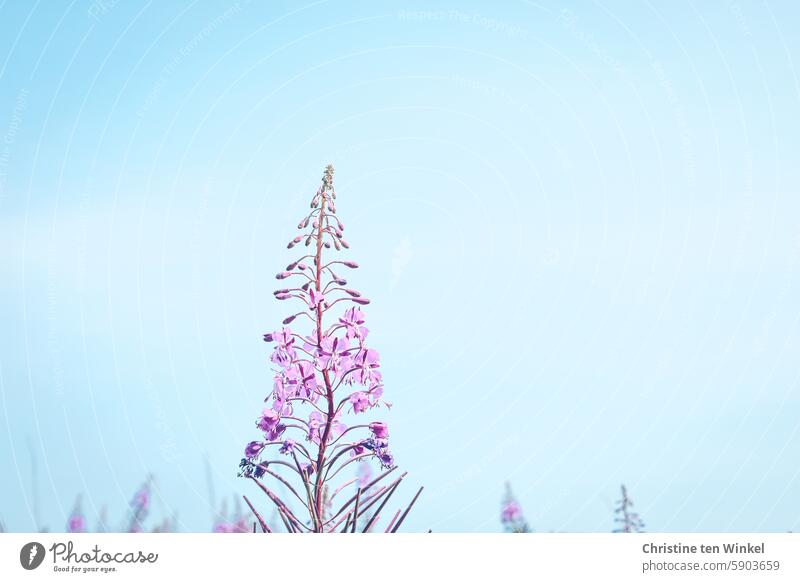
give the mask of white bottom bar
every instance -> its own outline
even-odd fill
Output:
[[[227,580],[237,579],[299,581],[319,579],[329,582],[360,579],[481,580],[705,580],[800,581],[800,536],[793,534],[691,534],[426,534],[372,535],[202,534],[0,534],[0,580],[96,579],[115,580],[183,580],[198,575],[203,581],[217,576]],[[30,567],[38,561],[38,567],[27,571],[22,562]],[[30,542],[40,543],[34,551]]]

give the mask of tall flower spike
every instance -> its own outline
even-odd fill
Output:
[[[68,519],[67,526],[67,533],[82,533],[86,532],[86,521],[81,508],[81,496],[78,495],[73,509]]]
[[[621,497],[616,506],[615,511],[616,516],[614,520],[619,526],[612,531],[615,533],[643,533],[645,527],[643,522],[638,513],[634,512],[632,509],[634,505],[628,494],[627,490],[624,484],[621,487]]]
[[[108,513],[107,506],[103,505],[100,510],[97,523],[96,530],[99,533],[106,533],[109,531],[107,513]]]
[[[286,269],[276,274],[283,287],[274,293],[277,300],[298,302],[301,310],[284,319],[282,329],[263,335],[274,346],[270,359],[274,370],[273,388],[265,400],[267,406],[255,422],[262,437],[246,444],[240,466],[240,475],[253,480],[275,507],[287,532],[369,531],[380,516],[381,511],[404,477],[405,472],[390,482],[386,477],[395,470],[394,459],[389,447],[389,432],[387,423],[361,418],[371,416],[382,404],[383,385],[379,353],[368,345],[364,314],[358,306],[370,303],[334,272],[342,267],[356,269],[359,265],[352,261],[326,256],[326,251],[338,253],[349,247],[342,239],[343,224],[336,215],[333,165],[327,165],[320,186],[312,198],[309,213],[297,225],[304,233],[294,237],[287,246],[291,249],[302,240],[301,257],[289,262]],[[368,483],[341,483],[340,470],[353,462],[372,463],[385,470]],[[292,504],[300,506],[296,512],[264,483],[268,477],[277,481],[280,487],[292,494]],[[396,532],[417,498],[419,491],[398,521],[390,523],[387,531]],[[295,331],[289,324],[311,324],[305,330]],[[359,517],[371,515],[364,528],[358,528]],[[264,523],[254,506],[249,506],[259,523]],[[331,503],[345,499],[337,511]]]
[[[521,506],[515,497],[512,491],[509,483],[506,483],[506,490],[501,507],[500,520],[504,530],[507,533],[529,533],[531,530],[523,514]]]
[[[148,514],[150,506],[151,487],[152,477],[148,477],[147,479],[135,494],[130,503],[130,517],[127,528],[128,533],[140,533],[144,532],[144,528],[143,523]]]

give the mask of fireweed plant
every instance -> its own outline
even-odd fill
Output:
[[[72,511],[68,519],[66,529],[68,533],[81,533],[86,532],[86,521],[81,508],[81,496],[78,495]]]
[[[618,524],[617,528],[612,531],[615,533],[642,533],[645,527],[640,515],[632,510],[634,504],[629,496],[624,483],[621,487],[621,498],[617,503],[615,509],[615,517],[614,521]]]
[[[129,504],[129,515],[127,523],[124,530],[130,533],[146,533],[146,529],[144,523],[150,512],[153,499],[152,491],[154,484],[154,479],[150,475],[135,493]],[[164,518],[149,531],[152,533],[170,533],[176,531],[177,525],[175,515],[164,517]]]
[[[130,503],[129,510],[129,517],[127,525],[125,529],[128,533],[141,533],[145,530],[143,523],[147,516],[149,511],[151,494],[151,484],[152,478],[149,477],[135,493]]]
[[[144,533],[148,531],[154,533],[172,532],[176,529],[175,518],[166,517],[157,525],[149,530],[145,529],[144,523],[148,515],[151,504],[151,497],[152,477],[148,477],[146,481],[137,489],[130,502],[122,525],[117,531],[132,533]],[[82,496],[78,495],[66,523],[66,533],[82,533],[89,532],[88,521],[82,508]],[[96,527],[94,531],[104,534],[112,530],[108,527],[107,509],[104,505],[100,510]]]
[[[514,495],[508,482],[501,506],[500,520],[504,530],[507,533],[529,533],[531,530],[524,516],[521,506]]]
[[[359,268],[355,262],[325,255],[350,248],[343,236],[344,225],[336,215],[333,165],[326,166],[321,185],[312,198],[310,213],[297,224],[302,233],[288,243],[289,250],[297,246],[306,250],[275,277],[286,285],[273,293],[277,300],[299,301],[303,309],[283,320],[283,327],[263,337],[274,346],[270,359],[275,367],[274,385],[256,425],[264,437],[246,445],[239,475],[254,481],[275,507],[287,532],[369,532],[384,512],[385,507],[407,473],[403,473],[387,484],[385,479],[397,469],[389,445],[389,427],[384,421],[358,422],[361,415],[382,405],[391,406],[384,401],[379,352],[367,345],[368,331],[362,307],[371,302],[358,291],[349,287],[341,271]],[[341,471],[350,464],[372,462],[382,467],[381,474],[365,483],[355,478],[342,481]],[[303,508],[298,516],[265,482],[267,476],[279,482]],[[396,533],[420,494],[421,487],[404,511],[397,510],[384,531]],[[243,497],[265,534],[272,531],[247,497]],[[291,480],[275,471],[280,467],[288,469]],[[288,327],[296,322],[305,327],[304,333]],[[370,512],[371,518],[361,527],[358,520]],[[344,423],[352,414],[353,424]],[[335,509],[335,501],[346,499]]]

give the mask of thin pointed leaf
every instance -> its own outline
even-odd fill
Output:
[[[424,487],[420,487],[419,491],[418,491],[396,525],[394,527],[392,530],[392,533],[396,533],[398,529],[408,514],[418,498],[423,491]]]
[[[359,486],[357,493],[354,507],[353,516],[353,520],[351,533],[355,533],[356,526],[359,513],[359,503],[362,490]]]
[[[272,533],[272,531],[247,497],[246,495],[242,495],[244,500],[257,519],[262,529],[263,533]],[[255,522],[254,524],[254,534],[255,532]]]
[[[362,533],[366,533],[369,529],[377,520],[381,512],[388,501],[391,497],[394,492],[399,486],[400,480],[398,479],[394,485],[393,485],[388,493],[362,531]]]
[[[399,516],[402,510],[398,509],[391,521],[389,523],[385,531],[385,533],[390,533],[390,531],[393,525]]]

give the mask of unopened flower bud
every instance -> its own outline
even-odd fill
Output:
[[[353,299],[354,302],[361,305],[366,305],[370,303],[370,300],[366,298],[360,297],[358,297]]]
[[[291,323],[296,317],[298,315],[293,315],[284,319],[282,323],[285,325],[287,325]]]
[[[281,272],[276,275],[276,279],[282,280],[283,279],[284,279],[291,275],[290,274],[289,272]]]
[[[356,262],[350,261],[344,261],[343,264],[348,267],[354,269],[359,267],[359,266]]]
[[[341,239],[340,242],[343,247],[347,249],[351,248],[350,247],[348,243],[343,239]]]
[[[281,300],[285,300],[291,298],[291,294],[286,293],[283,293],[276,295],[276,299]]]
[[[347,293],[353,297],[360,297],[361,295],[361,293],[359,291],[351,289],[345,289],[346,294]]]
[[[263,340],[266,342],[272,342],[273,340],[273,335],[272,333],[268,333],[263,335]]]

